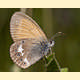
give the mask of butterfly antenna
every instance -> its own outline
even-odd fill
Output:
[[[49,40],[53,40],[57,37],[64,35],[64,33],[60,32],[57,33]]]

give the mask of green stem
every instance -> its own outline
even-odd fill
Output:
[[[53,59],[55,60],[57,66],[60,72],[61,70],[60,66],[55,56],[55,53],[52,54],[51,55],[53,55],[53,58],[50,59],[50,61],[47,64],[45,64],[45,67],[47,68],[51,62],[53,61]],[[49,55],[50,56],[50,55]],[[47,70],[47,69],[46,70]]]
[[[61,71],[60,65],[59,64],[55,56],[55,54],[53,57],[58,67],[59,71]]]

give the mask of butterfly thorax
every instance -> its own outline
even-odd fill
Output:
[[[43,42],[45,41],[41,42],[41,50],[43,55],[47,55],[47,53],[48,53],[50,48],[48,46],[48,42]]]
[[[50,48],[54,46],[54,41],[44,42],[45,41],[41,42],[41,46],[42,54],[47,55],[49,52]]]

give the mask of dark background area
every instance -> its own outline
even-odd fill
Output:
[[[68,8],[70,9],[63,8],[65,9],[56,8],[58,9],[54,8],[53,9],[49,8],[45,8],[47,9],[43,8],[41,9],[39,8],[34,8],[36,9],[31,9],[30,16],[32,16],[33,19],[38,23],[45,33],[47,35],[48,39],[52,37],[52,36],[58,32],[63,32],[65,35],[61,37],[58,37],[55,41],[55,45],[52,49],[54,53],[55,52],[56,53],[56,57],[59,63],[62,68],[65,67],[67,67],[68,68],[70,72],[79,72],[80,70],[80,36],[79,38],[80,34],[80,9],[72,9]],[[18,68],[13,62],[10,57],[9,52],[10,45],[13,43],[12,39],[10,35],[10,20],[13,13],[17,11],[20,11],[20,9],[13,8],[7,9],[9,8],[1,8],[0,11],[0,72],[17,71],[31,71],[35,70],[38,71],[36,70],[38,67],[39,71],[43,71],[44,68],[40,68],[43,63],[39,61],[39,62],[30,67],[29,69],[25,70]],[[27,14],[27,11],[26,12]]]

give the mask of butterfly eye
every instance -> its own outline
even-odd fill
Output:
[[[50,44],[52,44],[52,41],[50,41]]]
[[[54,41],[49,41],[48,46],[49,47],[55,46],[54,45]]]

